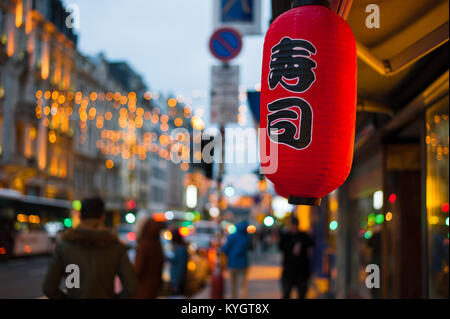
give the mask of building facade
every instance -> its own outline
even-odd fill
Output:
[[[352,170],[346,182],[326,199],[315,215],[318,221],[323,219],[321,229],[327,246],[319,256],[330,279],[330,296],[342,298],[448,298],[449,271],[448,238],[449,176],[448,163],[449,145],[448,118],[449,108],[448,27],[449,19],[448,10],[449,2],[444,0],[410,2],[406,5],[397,1],[377,2],[381,13],[381,28],[368,28],[366,21],[369,14],[366,10],[368,3],[364,1],[330,1],[330,7],[348,22],[356,38],[358,59],[358,93],[355,148]],[[380,288],[371,288],[366,285],[367,265],[379,266]],[[289,8],[289,0],[272,1],[273,19]]]

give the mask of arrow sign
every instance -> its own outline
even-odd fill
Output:
[[[225,21],[232,21],[251,22],[252,18],[252,14],[253,2],[249,0],[229,0],[224,3],[222,2],[223,7],[222,10],[222,19]]]
[[[210,43],[209,44],[211,53],[218,59],[224,61],[228,61],[236,57],[240,52],[242,48],[242,40],[241,36],[238,32],[233,29],[229,28],[221,28],[214,32],[210,39]]]

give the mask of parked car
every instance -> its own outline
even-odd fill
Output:
[[[192,243],[200,249],[207,249],[211,248],[212,241],[220,234],[220,226],[216,222],[210,221],[205,221],[201,220],[194,223],[194,231],[186,238],[188,242]]]
[[[120,241],[129,249],[135,249],[137,245],[136,233],[135,228],[133,225],[129,224],[122,224],[118,226],[117,231],[119,238]]]
[[[189,255],[187,269],[188,267],[188,272],[185,290],[186,295],[189,296],[194,294],[206,284],[207,279],[211,272],[207,255],[204,251],[198,249],[198,241],[193,242],[188,238],[193,235],[190,235],[184,238],[188,244],[188,251]],[[170,264],[168,260],[172,253],[172,246],[170,236],[167,236],[167,230],[162,231],[161,242],[164,254],[167,258],[163,268],[163,276],[162,274],[163,283],[161,293],[163,295],[169,295],[170,289],[169,290],[170,276]]]

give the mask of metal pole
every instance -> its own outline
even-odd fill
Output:
[[[225,129],[224,124],[221,124],[220,127],[221,143],[219,168],[218,177],[218,196],[219,206],[220,216],[222,217],[223,212],[222,211],[220,203],[221,203],[223,197],[222,192],[222,186],[224,171],[225,148]]]
[[[225,167],[224,168],[225,154],[225,124],[221,122],[220,126],[221,144],[219,168],[218,177],[218,192],[219,210],[220,214],[219,223],[222,219],[223,212],[220,206],[221,202],[223,198],[222,191],[222,186],[223,178]],[[225,68],[229,68],[229,63],[227,62],[223,62],[222,67]]]

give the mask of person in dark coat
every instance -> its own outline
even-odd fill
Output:
[[[370,263],[373,264],[380,266],[382,263],[382,234],[381,225],[376,225],[374,228],[373,232],[373,236],[368,239],[367,241],[367,245],[370,249],[371,247],[371,252]],[[370,289],[372,296],[373,299],[377,299],[381,298],[381,293],[380,289]]]
[[[68,298],[72,299],[117,298],[128,298],[134,295],[137,289],[137,281],[135,273],[129,260],[125,246],[121,244],[117,236],[104,226],[105,217],[103,200],[99,198],[90,198],[82,201],[80,228],[67,230],[62,233],[61,241],[57,242],[56,247],[49,265],[43,284],[43,292],[49,299],[57,299]],[[114,281],[116,275],[120,278],[123,288],[120,294],[116,295],[114,291]],[[65,277],[65,289],[61,290],[60,286],[61,280]]]
[[[301,300],[305,298],[308,286],[308,282],[310,275],[310,248],[314,245],[314,241],[307,233],[298,231],[298,220],[293,217],[290,227],[289,232],[285,233],[280,233],[280,238],[279,247],[283,254],[283,268],[281,281],[283,298],[285,299],[289,299],[293,287],[298,288],[298,296]]]
[[[146,299],[157,298],[161,283],[164,257],[162,247],[160,241],[160,232],[163,226],[162,223],[157,222],[150,218],[145,222],[138,240],[135,261],[135,270],[138,278],[139,288],[135,298]]]
[[[247,270],[249,265],[247,253],[251,246],[251,240],[247,230],[248,224],[245,220],[236,224],[236,233],[229,235],[225,244],[222,248],[222,251],[227,255],[227,266],[230,272],[232,287],[232,298],[236,299],[241,297],[246,298]]]
[[[172,240],[173,250],[171,255],[169,259],[170,261],[170,289],[172,295],[183,295],[185,291],[185,287],[187,278],[187,273],[188,253],[185,242],[180,234],[178,229],[172,231]]]

